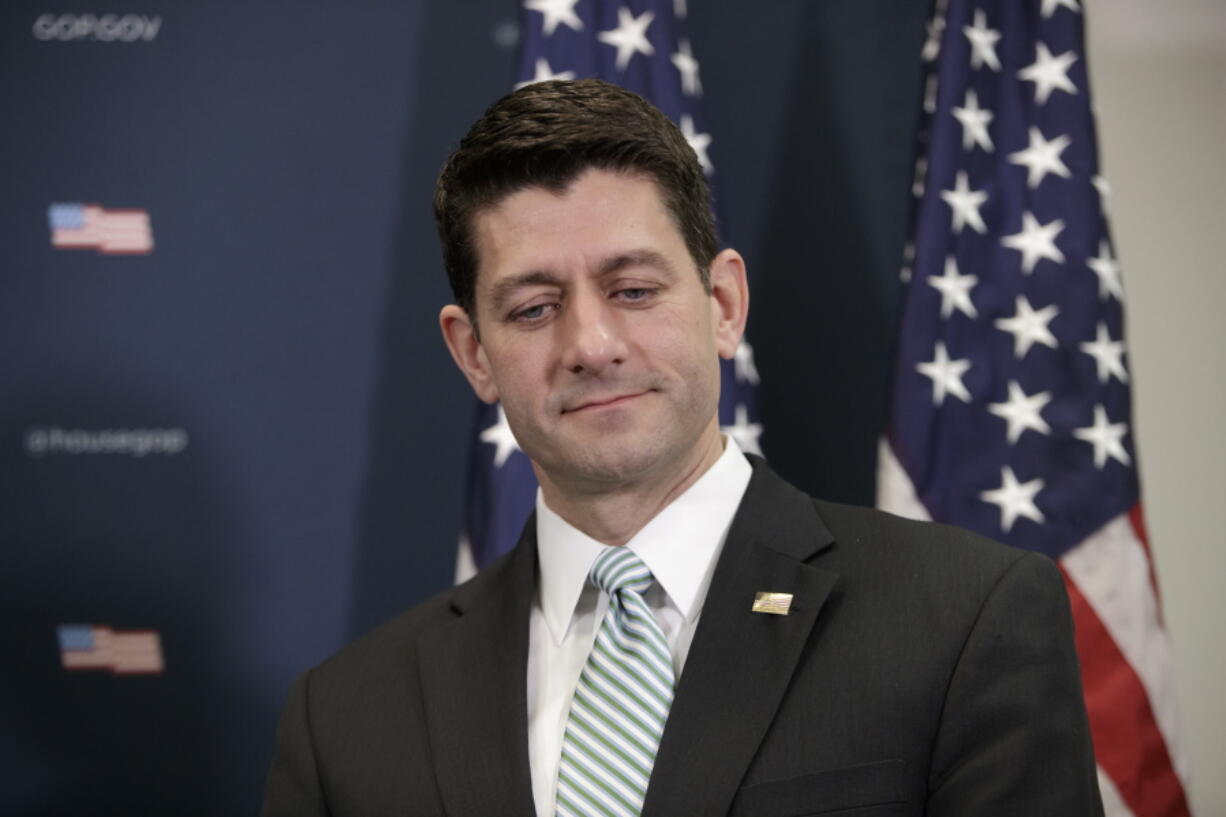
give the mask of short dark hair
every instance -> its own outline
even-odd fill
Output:
[[[661,112],[637,94],[594,78],[574,81],[546,81],[526,86],[497,100],[470,129],[443,166],[435,190],[433,205],[446,269],[456,302],[473,318],[478,257],[473,234],[473,218],[484,208],[493,206],[511,194],[530,187],[541,187],[560,194],[584,171],[591,168],[641,173],[653,178],[695,264],[704,288],[710,292],[709,266],[719,247],[707,180],[696,155],[679,129]]]

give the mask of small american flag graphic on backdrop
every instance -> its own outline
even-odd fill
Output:
[[[1067,581],[1104,806],[1109,817],[1176,817],[1189,814],[1169,665],[1169,652],[1142,514],[1131,413],[1131,386],[1124,341],[1124,294],[1104,206],[1108,192],[1099,165],[1085,60],[1083,10],[1078,0],[938,0],[923,55],[929,64],[915,185],[914,225],[903,275],[907,282],[889,430],[879,453],[878,505],[900,514],[952,523],[1055,558]]]
[[[101,254],[150,254],[154,248],[150,215],[142,209],[106,209],[96,204],[56,203],[49,206],[48,215],[52,246],[59,249],[92,249]]]
[[[59,625],[57,632],[62,667],[70,671],[108,671],[115,675],[162,674],[165,668],[160,638],[156,631],[142,629],[119,631],[105,626],[81,624]]]
[[[686,30],[686,0],[523,0],[521,16],[522,49],[516,89],[538,81],[598,78],[621,86],[648,99],[680,128],[713,185],[715,169],[709,152],[713,137],[705,131],[701,107],[703,91],[698,63]],[[519,448],[501,407],[481,405],[477,413],[469,472],[469,492],[457,563],[457,580],[461,580],[510,550],[515,544],[534,505],[537,483],[528,459]],[[732,361],[722,361],[719,419],[723,433],[734,439],[742,451],[761,455],[762,426],[757,415],[756,392],[759,379],[750,344],[743,341]]]

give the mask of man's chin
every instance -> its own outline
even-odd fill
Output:
[[[657,470],[661,462],[660,452],[651,446],[635,445],[626,440],[604,439],[594,444],[590,443],[570,450],[580,452],[580,456],[573,456],[544,463],[547,472],[555,482],[564,483],[573,488],[584,486],[596,490],[606,490],[638,482]]]

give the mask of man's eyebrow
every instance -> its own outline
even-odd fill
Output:
[[[629,267],[653,267],[671,275],[677,274],[672,265],[660,252],[649,249],[637,249],[611,256],[600,263],[598,267],[598,275],[604,276]]]
[[[560,281],[555,275],[543,270],[533,270],[521,274],[510,276],[499,281],[492,288],[490,297],[492,309],[496,312],[500,312],[516,291],[526,286],[560,286]]]

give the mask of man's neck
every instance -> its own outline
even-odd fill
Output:
[[[600,491],[584,491],[551,480],[537,468],[537,474],[547,506],[576,528],[599,542],[613,546],[624,545],[659,513],[681,495],[715,464],[722,454],[724,443],[715,425],[703,438],[703,443],[695,448],[694,455],[667,473]]]

